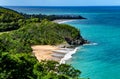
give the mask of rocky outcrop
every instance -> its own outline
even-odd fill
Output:
[[[70,45],[72,45],[76,46],[86,44],[90,43],[90,42],[84,39],[79,35],[79,36],[74,39],[66,37],[65,38],[66,42]]]

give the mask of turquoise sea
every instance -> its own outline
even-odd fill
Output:
[[[91,42],[91,44],[82,46],[80,46],[78,50],[69,61],[66,62],[72,65],[76,68],[81,70],[82,72],[81,77],[93,79],[120,79],[120,7],[118,6],[114,6],[106,7],[108,6],[97,7],[93,6],[89,7],[90,6],[84,7],[48,7],[50,6],[44,7],[38,7],[40,6],[32,7],[33,6],[22,7],[18,6],[14,7],[7,6],[7,8],[10,8],[19,12],[31,14],[38,14],[40,13],[49,15],[52,14],[56,14],[63,15],[67,14],[74,15],[80,15],[88,19],[80,20],[76,20],[71,22],[67,22],[67,24],[69,24],[81,30],[81,33],[83,37]]]

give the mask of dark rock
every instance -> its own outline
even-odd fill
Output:
[[[66,37],[65,38],[65,39],[69,45],[73,45],[77,46],[90,43],[91,42],[89,42],[81,37],[81,36],[76,37],[78,38],[73,39]]]

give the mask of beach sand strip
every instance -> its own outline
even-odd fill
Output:
[[[32,53],[33,53],[38,60],[38,61],[45,60],[49,60],[60,61],[60,58],[56,56],[57,57],[53,56],[51,56],[55,53],[53,51],[60,49],[56,46],[46,45],[33,45],[35,46],[31,46],[33,51]]]

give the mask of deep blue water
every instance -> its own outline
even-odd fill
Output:
[[[15,11],[31,14],[40,14],[38,13],[47,14],[68,14],[77,15],[81,15],[88,19],[80,20],[76,20],[72,22],[70,22],[66,23],[72,25],[75,27],[81,30],[81,33],[83,37],[93,43],[97,43],[97,45],[88,45],[80,46],[78,51],[73,56],[73,58],[68,61],[68,63],[73,65],[76,68],[81,70],[82,72],[81,77],[89,78],[94,79],[120,79],[120,7],[32,7],[28,6],[30,7],[8,7],[15,10],[17,10]]]

